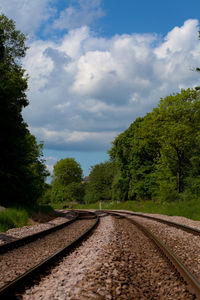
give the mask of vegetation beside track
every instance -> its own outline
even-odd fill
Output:
[[[59,215],[53,210],[56,209],[68,208],[73,209],[99,209],[99,202],[96,203],[86,204],[78,204],[72,203],[69,205],[65,203],[57,203],[53,205],[53,207],[46,205],[36,205],[32,207],[25,207],[21,206],[8,208],[4,211],[0,211],[0,232],[4,232],[11,228],[20,227],[37,223],[46,222]],[[171,216],[183,216],[193,220],[200,220],[200,200],[196,200],[173,202],[159,202],[157,203],[151,200],[146,201],[136,201],[114,202],[101,202],[101,209],[115,209],[128,210],[138,212],[150,213],[157,214],[163,214]]]
[[[147,200],[149,201],[134,201],[118,202],[120,203],[115,202],[101,203],[101,208],[104,209],[118,209],[129,210],[131,211],[158,214],[163,214],[171,216],[183,216],[189,218],[193,220],[200,220],[200,200],[195,200],[185,201],[187,200],[176,202],[157,202],[157,203],[151,200]],[[94,203],[92,204],[87,204],[83,205],[77,204],[73,204],[72,203],[71,208],[76,209],[99,209],[99,203]]]
[[[0,232],[4,232],[11,228],[20,227],[33,224],[37,222],[39,223],[42,222],[48,221],[55,217],[57,214],[53,209],[51,206],[46,206],[37,205],[30,207],[26,207],[20,206],[7,208],[6,210],[0,211]]]

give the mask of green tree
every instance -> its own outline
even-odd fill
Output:
[[[179,198],[181,193],[187,190],[194,194],[199,195],[200,191],[198,184],[200,181],[199,157],[200,153],[200,100],[199,91],[192,89],[187,89],[175,94],[168,96],[161,100],[157,107],[143,118],[139,118],[134,121],[127,130],[118,136],[114,141],[110,153],[111,158],[115,160],[118,169],[117,176],[114,181],[113,190],[114,194],[116,194],[115,199],[119,196],[123,200],[158,198],[165,200],[174,200]]]
[[[174,182],[177,192],[180,193],[183,191],[184,180],[187,176],[191,165],[190,161],[197,147],[198,147],[200,130],[200,99],[196,90],[188,89],[175,94],[168,96],[161,100],[157,108],[154,109],[152,113],[152,117],[154,124],[157,124],[157,134],[159,137],[161,147],[160,154],[160,159],[158,162],[159,171],[162,175],[163,179],[164,172]]]
[[[21,60],[25,55],[27,47],[25,46],[26,36],[15,28],[15,24],[13,20],[9,20],[5,15],[1,14],[0,17],[0,125],[1,129],[0,150],[0,176],[1,204],[8,205],[14,203],[27,203],[34,202],[38,196],[43,192],[44,180],[48,173],[41,157],[42,153],[41,149],[41,145],[37,145],[35,137],[29,133],[27,124],[23,121],[22,112],[23,108],[29,104],[26,95],[26,91],[28,86],[27,77],[24,70],[21,65]]]
[[[84,202],[85,190],[85,183],[79,182],[73,182],[68,185],[67,186],[67,200],[70,202],[77,202],[82,203]]]
[[[150,133],[149,126],[147,126],[147,120],[149,117],[148,115],[143,118],[137,118],[129,127],[126,131],[121,134],[114,140],[113,145],[109,153],[113,160],[115,159],[118,168],[118,172],[113,185],[113,193],[114,199],[123,201],[128,200],[151,198],[153,192],[154,184],[154,179],[152,175],[155,168],[155,158],[157,157],[159,145],[153,135]]]
[[[66,158],[58,161],[54,166],[53,181],[57,181],[66,186],[67,185],[73,182],[81,182],[82,178],[82,170],[80,164],[76,162],[74,158]]]
[[[110,161],[106,161],[108,162],[101,163],[96,165],[91,168],[91,171],[89,177],[89,183],[86,183],[86,189],[85,202],[88,203],[96,202],[101,200],[103,201],[107,201],[112,199],[112,185],[115,174],[116,169],[115,168],[115,163]]]
[[[71,158],[65,158],[57,162],[54,166],[54,170],[52,182],[52,201],[55,202],[74,201],[76,200],[81,202],[84,193],[84,189],[81,183],[82,177],[83,176],[82,171],[80,164],[75,161],[75,159]]]

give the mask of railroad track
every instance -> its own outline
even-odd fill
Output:
[[[122,211],[112,210],[112,212],[116,212],[117,213],[130,215],[138,217],[140,217],[152,220],[157,221],[161,223],[166,224],[173,227],[176,227],[183,230],[193,234],[194,235],[200,236],[200,230],[196,228],[195,228],[185,225],[179,223],[166,220],[160,218],[147,215],[140,213],[130,212],[126,211]]]
[[[137,226],[140,230],[154,242],[158,248],[167,258],[175,268],[188,285],[188,289],[193,293],[195,294],[197,299],[200,299],[200,282],[184,264],[174,253],[171,249],[164,244],[160,238],[159,238],[154,234],[146,227],[141,224],[141,222],[137,221],[130,216],[130,215],[140,217],[148,217],[141,214],[122,212],[124,213],[117,211],[104,211],[109,214],[119,218],[125,218],[130,222]],[[190,227],[175,223],[167,221],[164,220],[164,223],[168,225],[177,227],[190,232],[191,233],[196,234],[194,235],[198,234],[199,230]],[[150,217],[150,219],[151,219],[162,222],[163,223],[162,219]]]
[[[46,230],[42,233],[36,234],[38,236],[33,235],[33,240],[30,235],[18,243],[7,243],[7,246],[2,245],[2,253],[0,257],[0,266],[1,270],[0,279],[0,299],[6,298],[11,299],[15,298],[15,293],[20,289],[24,290],[25,285],[30,285],[34,278],[39,278],[42,273],[52,266],[57,261],[77,246],[82,240],[88,236],[91,231],[95,228],[99,221],[99,217],[95,214],[91,212],[76,212],[75,217],[64,224],[51,228],[51,230]],[[52,249],[47,249],[47,245],[51,245]]]
[[[15,240],[8,242],[5,243],[0,245],[0,254],[2,254],[13,249],[15,249],[29,243],[34,241],[47,235],[52,233],[65,227],[76,221],[80,216],[81,215],[77,212],[71,212],[74,214],[71,214],[71,218],[69,219],[65,222],[61,224],[55,226],[38,232],[33,234],[28,235],[24,237],[15,239]]]

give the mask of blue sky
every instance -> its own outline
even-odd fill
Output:
[[[29,89],[27,93],[30,104],[23,112],[24,118],[29,125],[31,132],[36,135],[38,141],[44,141],[44,154],[50,171],[57,160],[67,157],[74,157],[81,165],[86,176],[89,172],[90,166],[102,162],[108,158],[107,152],[116,136],[123,131],[138,117],[144,115],[155,107],[159,101],[160,97],[164,97],[183,88],[199,86],[199,74],[191,70],[196,66],[200,66],[200,42],[198,38],[200,2],[196,0],[191,2],[184,0],[171,0],[165,1],[151,0],[125,0],[67,0],[0,0],[0,11],[16,21],[16,27],[29,35],[28,43],[29,49],[26,57],[23,61],[23,65],[29,75]]]

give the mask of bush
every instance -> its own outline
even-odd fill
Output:
[[[47,205],[33,205],[35,206],[23,207],[14,207],[8,208],[4,211],[0,211],[0,231],[2,232],[6,231],[11,228],[26,226],[28,223],[30,218],[34,219],[34,220],[39,218],[36,217],[40,216],[40,220],[41,218],[42,220],[46,217],[48,218],[53,215],[54,211],[52,207]]]
[[[4,211],[1,211],[0,214],[0,231],[6,231],[11,228],[16,227],[21,227],[26,225],[28,221],[29,217],[27,211],[24,209],[9,208]]]

